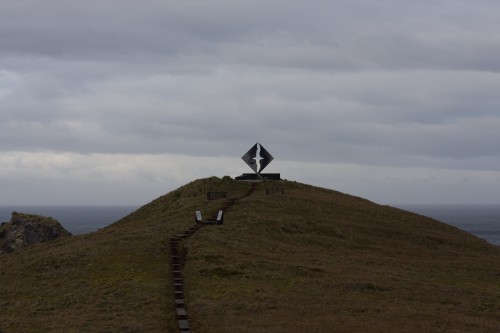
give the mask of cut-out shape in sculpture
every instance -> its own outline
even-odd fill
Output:
[[[253,171],[258,175],[262,172],[267,165],[274,159],[272,155],[259,143],[256,143],[242,158]]]

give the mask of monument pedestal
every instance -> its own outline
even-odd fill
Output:
[[[236,177],[235,176],[235,180],[243,180],[247,181],[256,180],[281,180],[280,175],[280,173],[260,173],[261,178],[255,173],[245,173],[241,175]]]

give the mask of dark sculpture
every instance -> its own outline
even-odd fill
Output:
[[[263,170],[274,158],[260,143],[256,143],[242,158],[252,170],[258,174],[263,171]]]
[[[236,180],[244,180],[267,179],[280,179],[280,174],[260,174],[264,169],[274,158],[260,143],[256,143],[242,158],[245,162],[256,174],[244,174],[236,178]]]

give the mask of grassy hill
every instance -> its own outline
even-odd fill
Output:
[[[227,212],[224,226],[206,226],[182,244],[187,255],[184,270],[187,306],[192,332],[497,332],[500,326],[500,249],[460,230],[425,217],[337,192],[288,181],[260,183],[253,195],[240,201]],[[251,184],[213,177],[195,181],[155,200],[114,224],[97,232],[70,237],[33,246],[12,254],[0,256],[0,332],[176,332],[170,276],[168,241],[170,237],[191,227],[195,210],[201,210],[205,216],[213,215],[224,200],[206,201],[207,191],[228,191],[230,197],[238,197],[247,192]],[[283,188],[285,192],[265,193],[269,188]]]

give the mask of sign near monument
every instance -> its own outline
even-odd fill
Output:
[[[216,200],[218,199],[227,198],[227,192],[207,192],[207,200]]]
[[[285,194],[284,189],[285,188],[266,188],[266,195],[273,194]]]

